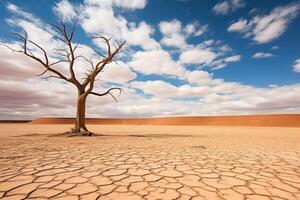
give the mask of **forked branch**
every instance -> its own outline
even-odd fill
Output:
[[[94,84],[95,79],[99,73],[103,70],[106,65],[114,61],[115,61],[114,58],[120,51],[124,45],[125,45],[126,41],[121,42],[116,41],[117,45],[113,45],[115,46],[115,48],[112,52],[111,47],[110,38],[108,39],[103,36],[97,35],[96,35],[91,38],[98,39],[102,39],[106,43],[107,49],[107,56],[105,56],[96,50],[94,49],[95,52],[103,58],[97,62],[97,63],[93,65],[93,72],[92,70],[89,77],[88,75],[83,84],[84,88],[85,87],[89,84],[91,85],[87,91],[89,93],[92,91]]]
[[[76,77],[74,70],[74,64],[76,59],[75,54],[75,52],[78,46],[78,44],[76,44],[73,48],[72,40],[77,26],[78,25],[74,24],[70,33],[69,35],[67,29],[65,22],[64,24],[62,20],[60,20],[60,23],[54,24],[53,23],[53,27],[61,34],[61,37],[57,37],[57,39],[58,39],[66,44],[68,50],[64,49],[58,49],[58,51],[63,52],[65,52],[64,56],[66,57],[69,64],[69,71],[71,76],[70,81],[78,87],[80,86],[80,84]]]
[[[116,97],[115,97],[113,93],[111,93],[112,91],[117,90],[119,91],[119,94],[120,96],[123,90],[123,89],[118,87],[114,87],[109,89],[105,92],[104,93],[100,93],[92,92],[90,94],[98,96],[102,96],[109,95],[117,102],[118,102]]]

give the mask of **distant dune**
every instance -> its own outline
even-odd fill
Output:
[[[232,116],[209,116],[187,117],[170,117],[148,118],[87,118],[87,124],[112,124],[135,125],[180,125],[219,126],[255,126],[278,127],[300,127],[300,114],[278,114],[274,115],[254,115]],[[38,118],[29,123],[36,124],[70,124],[74,123],[74,118]]]
[[[31,120],[0,120],[0,123],[24,123],[31,122]]]

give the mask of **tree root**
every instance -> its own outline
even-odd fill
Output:
[[[72,129],[73,130],[64,133],[63,135],[67,136],[68,137],[83,136],[95,136],[96,134],[92,132],[88,131],[79,131]]]

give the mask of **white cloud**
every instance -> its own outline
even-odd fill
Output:
[[[185,26],[183,30],[185,34],[195,36],[199,36],[203,34],[208,30],[208,26],[206,25],[204,25],[200,26],[197,22],[194,22],[190,23]]]
[[[129,67],[127,64],[121,61],[117,63],[110,63],[103,71],[98,78],[106,82],[110,82],[115,83],[124,84],[132,80],[134,80],[137,76]]]
[[[101,34],[103,34],[113,36],[116,38],[120,38],[122,33],[121,30],[126,29],[127,24],[127,20],[124,18],[120,16],[115,16],[115,14],[112,8],[107,8],[103,6],[104,5],[99,6],[96,4],[83,4],[80,12],[82,16],[81,17],[81,25],[86,32],[92,34],[96,33]]]
[[[225,0],[218,3],[213,7],[212,11],[217,15],[226,15],[230,12],[232,12],[236,10],[245,6],[245,4],[244,0]]]
[[[173,34],[168,37],[164,37],[161,41],[162,44],[166,46],[170,47],[185,48],[186,46],[187,45],[184,37],[178,34]]]
[[[160,97],[171,97],[176,94],[177,94],[177,87],[167,82],[165,82],[160,80],[157,80],[153,81],[144,81],[146,82],[136,81],[131,83],[131,86],[134,88],[140,89],[147,94],[151,94]]]
[[[162,111],[166,108],[164,102],[168,102],[169,106],[167,106],[171,115],[177,114],[178,98],[182,97],[187,98],[192,97],[196,97],[196,99],[191,101],[180,101],[181,115],[199,115],[200,112],[203,115],[241,114],[258,113],[293,113],[291,112],[297,113],[300,109],[300,94],[295,91],[300,88],[300,84],[281,86],[277,86],[269,88],[258,88],[233,82],[226,82],[222,80],[215,80],[216,85],[212,87],[202,87],[186,85],[176,86],[166,82],[162,81],[133,82],[132,87],[141,89],[147,94],[155,95],[150,99],[152,103],[151,108],[159,115],[164,115]],[[287,95],[280,95],[283,93]],[[170,100],[163,100],[167,98]],[[148,105],[148,101],[145,105]]]
[[[129,9],[142,9],[146,6],[147,2],[147,0],[85,0],[85,3],[90,5],[94,5],[106,7],[112,7],[114,6]]]
[[[272,57],[273,55],[274,54],[263,52],[259,52],[255,53],[252,57],[253,58],[263,58]]]
[[[214,60],[211,64],[212,68],[212,70],[217,70],[221,69],[225,67],[229,64],[235,62],[237,62],[241,60],[241,55],[234,55],[226,57],[225,57]]]
[[[147,2],[147,0],[114,0],[115,4],[118,6],[131,9],[142,9],[146,6]]]
[[[146,50],[159,48],[160,46],[151,36],[155,30],[149,25],[143,21],[139,23],[130,22],[124,17],[117,13],[114,8],[119,7],[132,10],[145,8],[147,1],[143,0],[115,0],[111,1],[105,0],[86,0],[80,7],[80,17],[81,25],[85,32],[89,34],[95,34],[95,33],[114,38],[118,40],[126,40],[128,45],[139,46]]]
[[[132,45],[138,45],[142,46],[145,50],[153,49],[157,49],[161,47],[160,46],[154,39],[150,38],[150,36],[154,31],[154,29],[146,23],[144,21],[139,24],[139,25],[135,27],[136,26],[129,27],[128,29],[124,29],[122,34],[124,39],[128,43]]]
[[[169,21],[163,21],[159,23],[159,27],[160,31],[163,35],[163,37],[161,41],[162,44],[169,47],[183,48],[187,47],[186,39],[192,36],[199,36],[203,34],[203,33],[207,31],[207,27],[206,25],[200,26],[198,23],[194,22],[190,23],[183,27],[180,21],[176,19]]]
[[[300,59],[296,59],[298,60],[295,60],[293,67],[294,72],[300,73]]]
[[[7,119],[9,115],[13,118],[30,118],[48,115],[59,116],[72,116],[75,111],[75,101],[76,103],[75,94],[75,89],[69,85],[62,84],[61,82],[55,80],[49,81],[42,80],[38,79],[34,79],[22,80],[14,79],[16,80],[0,80],[0,93],[2,94],[0,98],[0,108],[1,118]]]
[[[239,19],[237,22],[233,23],[228,27],[227,31],[230,32],[244,32],[246,28],[247,30],[248,28],[248,23],[246,19]]]
[[[39,65],[34,61],[25,56],[21,55],[20,54],[17,58],[16,56],[17,55],[7,48],[1,45],[0,46],[0,79],[5,80],[25,80],[35,76],[36,75],[41,73],[41,70]],[[8,44],[6,45],[13,46],[17,46],[13,44]]]
[[[200,67],[209,67],[213,69],[214,70],[221,69],[227,66],[228,64],[239,61],[241,59],[241,55],[231,55],[233,54],[233,50],[227,45],[222,44],[220,41],[207,40],[195,46],[191,45],[186,49],[182,50],[182,51],[179,57],[179,62],[183,64],[189,64],[200,65]]]
[[[222,1],[224,2],[220,2],[216,4],[213,8],[213,12],[216,14],[219,14],[224,15],[229,13],[230,7],[229,2],[227,1]]]
[[[193,49],[187,50],[182,53],[181,53],[180,57],[180,61],[183,63],[188,64],[210,64],[217,56],[217,54],[208,49],[198,49],[197,48]]]
[[[132,57],[132,59],[129,63],[130,66],[135,70],[142,73],[147,75],[151,74],[166,75],[171,75],[180,77],[185,74],[185,70],[184,67],[177,63],[173,61],[173,60],[169,53],[163,50],[154,50],[150,51],[139,51],[135,53]]]
[[[158,80],[154,81],[148,81],[142,82],[140,81],[132,82],[131,86],[135,88],[143,90],[146,94],[150,94],[160,98],[179,98],[200,97],[208,94],[212,91],[211,90],[208,86],[192,86],[185,84],[187,85],[176,86],[164,81]]]
[[[235,82],[226,82],[222,80],[221,80],[216,83],[216,85],[211,89],[215,92],[219,94],[231,94],[237,92],[242,89],[244,89],[249,86],[240,85],[242,84]]]
[[[189,83],[193,85],[206,85],[212,82],[212,75],[205,71],[202,71],[197,70],[189,72],[186,74],[187,78],[186,78]]]
[[[160,30],[163,34],[170,35],[174,33],[175,32],[177,33],[181,31],[182,28],[181,23],[181,22],[175,19],[176,20],[168,21],[163,21],[159,23],[159,26]]]
[[[241,60],[241,56],[239,55],[233,55],[235,56],[231,56],[224,59],[224,62],[228,62],[226,63],[231,62],[236,62]]]
[[[10,12],[15,14],[15,15],[23,18],[27,20],[28,21],[32,22],[39,25],[40,27],[43,24],[39,18],[28,12],[23,10],[19,7],[16,5],[12,3],[7,3],[6,7],[9,12],[10,10]]]
[[[245,37],[251,37],[257,43],[261,44],[270,42],[275,39],[281,36],[286,30],[288,26],[291,22],[297,15],[299,11],[300,7],[300,3],[292,3],[285,6],[279,6],[273,9],[268,15],[256,16],[250,20],[242,19],[230,25],[227,30],[230,32],[238,32],[243,33]]]
[[[53,9],[56,15],[57,15],[65,21],[71,21],[75,18],[77,14],[74,6],[67,0],[63,0],[61,1],[56,3]]]

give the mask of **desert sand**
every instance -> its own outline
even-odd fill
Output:
[[[215,200],[219,199],[238,200],[250,199],[257,200],[261,199],[284,200],[300,199],[300,127],[293,127],[202,126],[120,125],[88,125],[90,130],[100,135],[92,137],[64,137],[58,134],[70,129],[73,125],[37,124],[0,124],[0,199],[96,199],[190,199]]]
[[[136,125],[175,125],[196,126],[194,125],[201,126],[247,126],[286,127],[300,127],[300,114],[275,114],[271,115],[252,115],[230,116],[206,116],[174,117],[167,117],[145,118],[88,118],[86,121],[87,124],[113,124]],[[38,118],[29,123],[36,124],[74,124],[75,119],[69,118]]]

